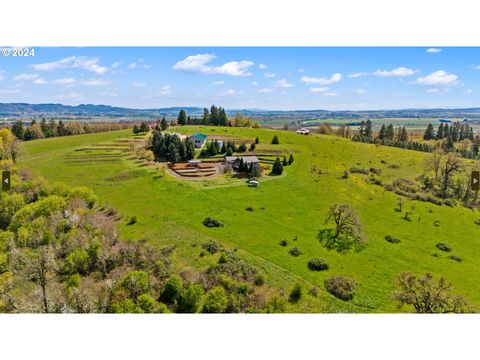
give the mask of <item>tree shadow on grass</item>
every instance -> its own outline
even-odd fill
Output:
[[[345,253],[351,250],[358,252],[364,248],[364,244],[360,243],[354,239],[340,235],[335,238],[335,230],[330,228],[326,228],[319,231],[317,238],[322,245],[329,250],[334,250],[340,253]]]

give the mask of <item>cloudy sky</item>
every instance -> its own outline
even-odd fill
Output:
[[[382,109],[480,106],[480,48],[223,48],[35,48],[35,57],[0,57],[0,102],[59,103],[74,105],[87,103],[139,108],[152,108],[176,106],[208,106],[214,103],[228,108],[293,109],[327,109],[331,110]]]

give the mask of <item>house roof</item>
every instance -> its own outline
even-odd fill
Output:
[[[197,132],[196,132],[190,137],[195,137],[201,140],[202,140],[202,141],[207,139],[207,135]]]
[[[258,163],[259,161],[259,159],[255,156],[241,156],[243,157],[235,156],[226,156],[225,159],[228,162],[234,162],[237,160],[244,159],[242,160],[246,163]]]

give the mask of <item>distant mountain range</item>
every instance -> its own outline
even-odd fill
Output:
[[[433,109],[417,109],[383,110],[347,111],[313,110],[291,110],[287,111],[255,109],[226,109],[229,115],[240,113],[254,118],[263,122],[287,120],[294,121],[328,118],[349,118],[353,119],[366,118],[426,118],[463,118],[480,119],[480,108],[446,109],[437,108]],[[198,117],[203,115],[203,107],[175,107],[152,109],[135,109],[103,105],[83,104],[76,106],[57,104],[2,103],[0,104],[0,117],[28,117],[39,116],[64,117],[155,117],[163,116],[170,117],[176,116],[181,109],[185,110],[189,116]]]

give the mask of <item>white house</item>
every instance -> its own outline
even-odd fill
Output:
[[[200,148],[204,146],[206,142],[207,139],[207,135],[197,132],[195,133],[188,138],[192,141],[193,141],[196,148]]]

